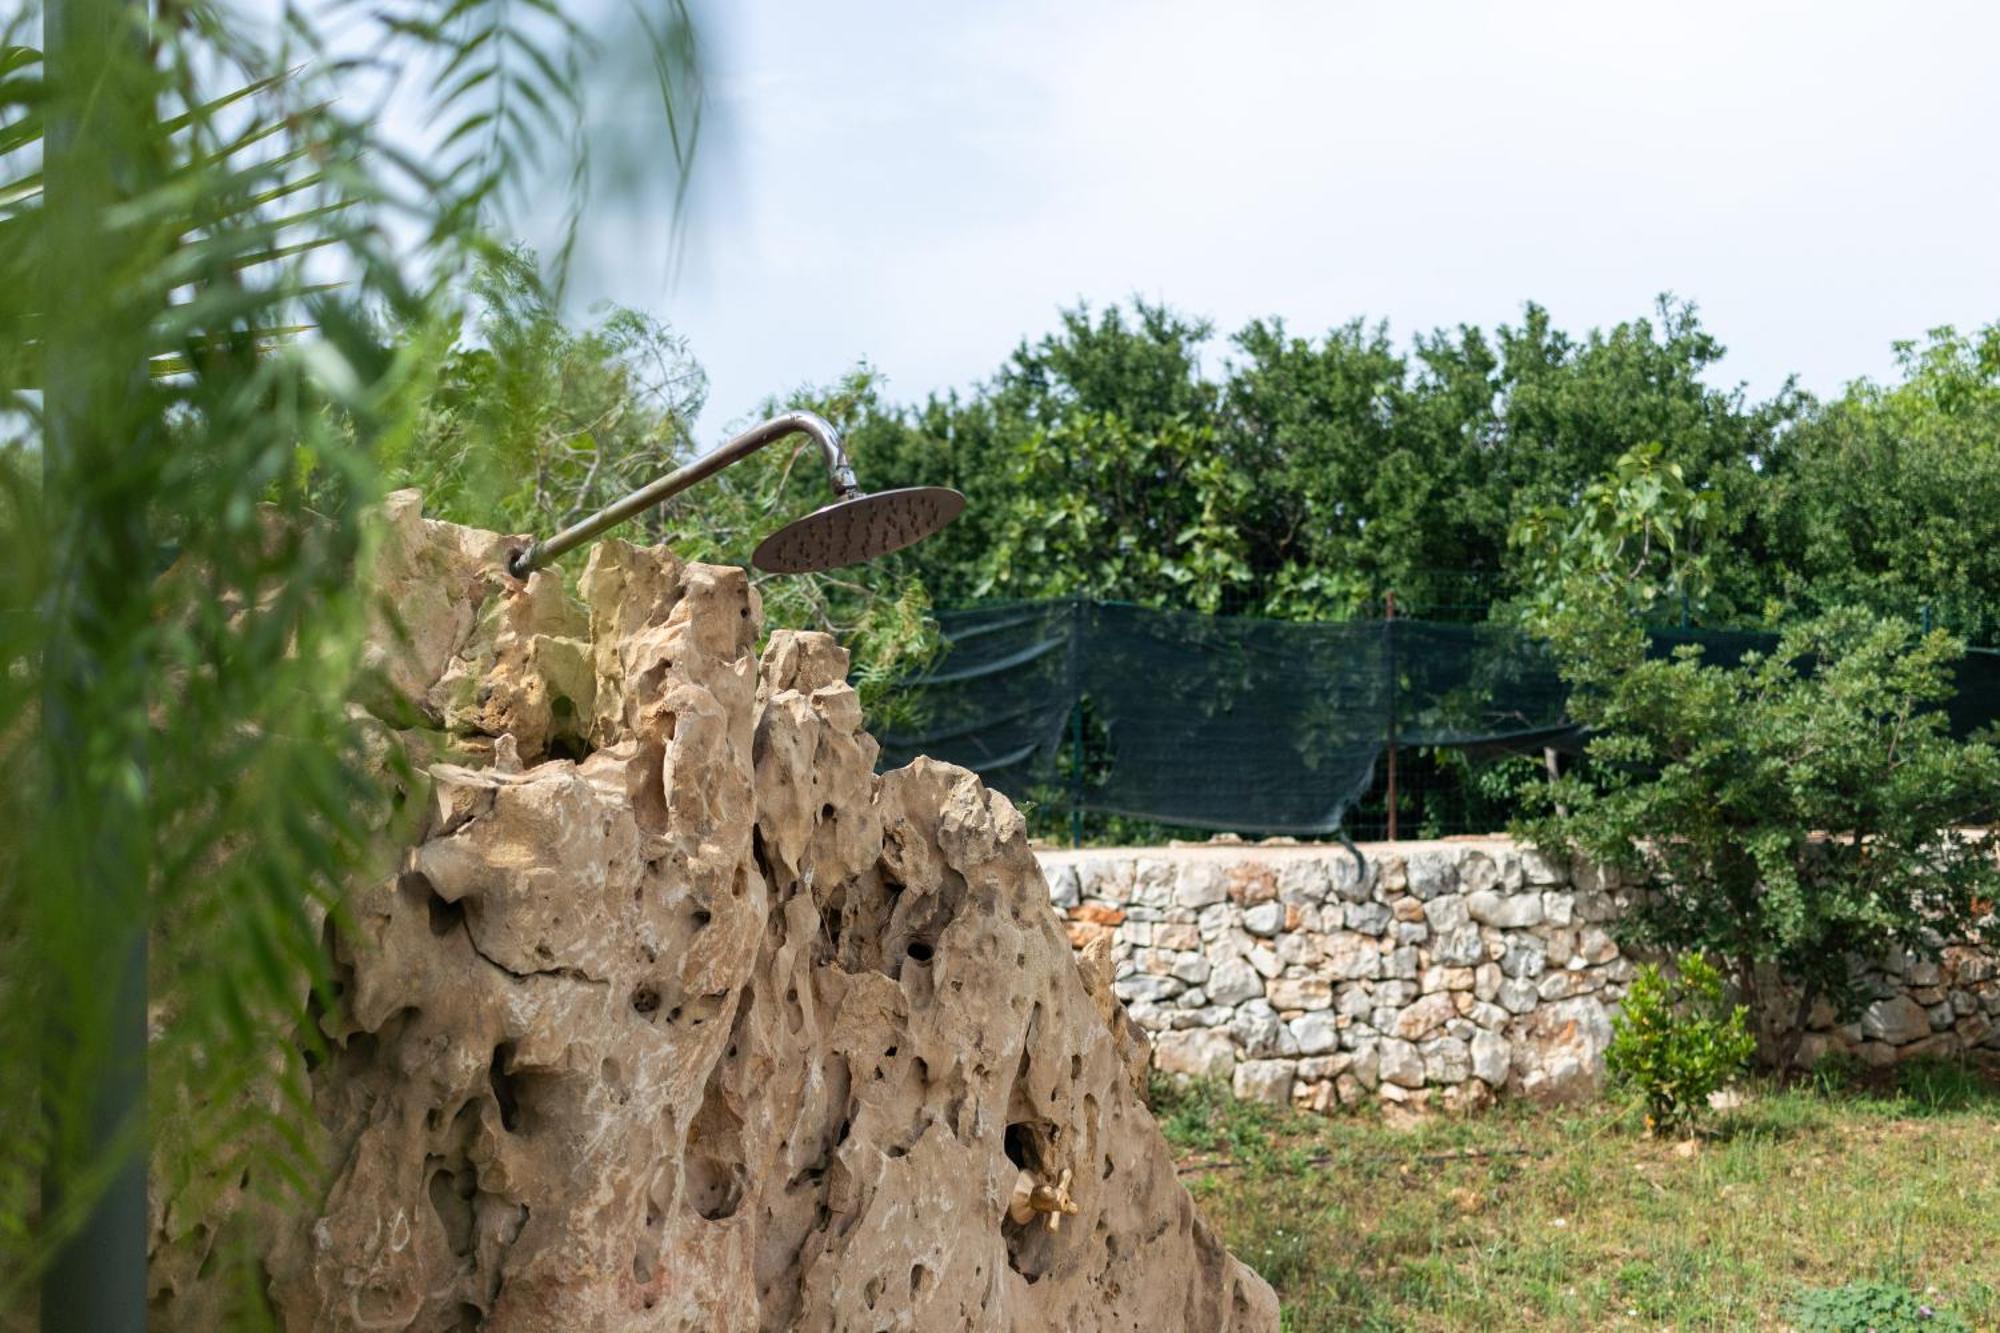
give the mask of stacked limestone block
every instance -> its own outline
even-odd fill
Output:
[[[1811,1066],[1830,1053],[1843,1052],[1876,1067],[1922,1057],[1947,1057],[1981,1049],[2000,1052],[2000,965],[1993,954],[1973,944],[1936,945],[1925,958],[1894,949],[1887,957],[1858,968],[1857,986],[1867,1005],[1855,1021],[1840,1023],[1832,1005],[1822,1000],[1811,1009],[1799,1056],[1800,1063]]]
[[[1072,942],[1109,952],[1117,995],[1153,1040],[1155,1067],[1170,1074],[1231,1079],[1238,1096],[1323,1111],[1373,1100],[1475,1108],[1502,1094],[1575,1101],[1599,1090],[1612,1017],[1636,969],[1613,938],[1617,918],[1631,907],[1630,891],[1589,866],[1575,869],[1503,838],[1364,847],[1361,861],[1343,848],[1212,846],[1139,851],[1041,852],[1055,904],[1067,914]],[[2000,988],[1991,955],[1963,946],[1943,950],[1938,964],[1895,957],[1862,971],[1873,1002],[1859,1022],[1841,1028],[1827,1005],[1815,1010],[1803,1059],[1845,1047],[1872,1064],[1999,1043]]]

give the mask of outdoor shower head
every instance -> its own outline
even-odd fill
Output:
[[[548,539],[536,542],[508,558],[507,571],[519,579],[624,521],[711,476],[770,443],[795,433],[808,434],[819,444],[836,500],[770,535],[757,548],[751,560],[761,570],[784,573],[818,571],[867,560],[898,550],[934,533],[959,515],[966,503],[961,493],[942,487],[907,488],[870,495],[861,490],[834,426],[812,412],[796,411],[772,418]]]
[[[770,573],[814,572],[866,561],[899,550],[935,533],[958,516],[966,505],[962,493],[944,487],[912,487],[867,494],[859,491],[803,516],[762,540],[751,557],[753,565]]]

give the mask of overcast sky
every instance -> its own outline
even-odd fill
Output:
[[[1816,393],[1892,369],[1890,343],[1949,321],[1966,328],[2000,318],[2000,179],[1993,138],[2000,121],[2000,3],[1459,3],[1182,3],[755,0],[708,7],[706,36],[716,133],[697,162],[695,206],[678,274],[669,276],[665,222],[607,210],[586,226],[580,298],[607,296],[656,311],[687,335],[713,381],[705,434],[742,421],[764,395],[832,378],[865,357],[902,401],[988,377],[1019,338],[1051,328],[1059,307],[1145,296],[1215,320],[1224,333],[1261,314],[1313,333],[1358,316],[1387,319],[1397,340],[1440,325],[1509,322],[1533,299],[1573,332],[1643,314],[1662,290],[1692,298],[1730,351],[1722,378],[1767,394],[1791,371]]]

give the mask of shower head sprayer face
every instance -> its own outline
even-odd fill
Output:
[[[867,561],[901,549],[935,533],[960,515],[966,505],[963,494],[944,487],[913,487],[845,497],[797,519],[764,539],[751,556],[753,566],[770,573],[816,572]]]

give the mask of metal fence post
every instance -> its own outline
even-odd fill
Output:
[[[1084,727],[1081,686],[1084,631],[1083,599],[1080,595],[1072,598],[1069,663],[1069,691],[1072,700],[1071,719],[1072,772],[1070,802],[1072,848],[1080,847],[1083,819],[1084,777]]]
[[[1398,686],[1395,644],[1395,626],[1396,614],[1395,595],[1392,588],[1385,595],[1385,629],[1387,676],[1386,783],[1386,837],[1390,842],[1398,839],[1398,819],[1397,690]]]

